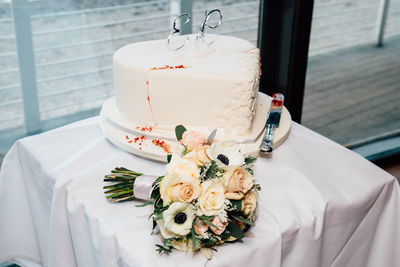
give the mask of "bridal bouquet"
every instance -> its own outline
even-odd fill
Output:
[[[154,211],[150,217],[153,222],[153,230],[158,227],[162,243],[157,245],[157,250],[161,253],[167,253],[174,249],[186,251],[199,251],[210,260],[212,256],[212,249],[227,242],[233,242],[242,238],[244,234],[254,223],[256,216],[257,200],[260,187],[255,181],[253,174],[252,165],[257,158],[243,156],[237,145],[225,142],[214,141],[216,130],[207,138],[197,132],[189,130],[180,125],[176,127],[176,135],[180,145],[173,154],[168,155],[167,175],[152,179],[152,185],[149,193],[151,202],[145,203],[154,205]],[[114,201],[123,200],[130,200],[135,198],[135,180],[143,174],[119,168],[110,175],[106,176],[105,181],[111,181],[115,184],[107,187],[108,198]],[[112,179],[119,179],[117,182]]]

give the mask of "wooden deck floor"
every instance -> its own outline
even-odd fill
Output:
[[[394,132],[400,132],[400,37],[393,39],[387,40],[384,47],[378,48],[371,45],[309,58],[302,118],[302,124],[311,129],[339,143],[346,145],[375,136],[380,136],[385,133]]]

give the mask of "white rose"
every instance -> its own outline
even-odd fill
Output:
[[[186,176],[190,176],[196,179],[199,179],[200,173],[200,171],[195,162],[191,161],[192,160],[182,158],[177,155],[173,155],[169,164],[166,165],[167,171],[172,174],[176,174],[183,177]]]
[[[211,160],[207,152],[210,148],[210,146],[209,145],[205,145],[203,146],[191,147],[191,150],[187,154],[183,156],[183,158],[191,160],[191,161],[196,163],[199,166],[203,165],[207,163]]]
[[[173,202],[169,207],[163,214],[165,230],[167,230],[175,237],[183,237],[189,234],[192,227],[193,221],[195,217],[194,207],[185,203],[179,202]]]
[[[210,158],[216,161],[219,166],[240,166],[244,165],[245,161],[245,157],[244,156],[240,151],[240,149],[238,145],[226,142],[214,142],[208,152]]]
[[[200,216],[204,214],[204,215],[209,216],[217,215],[219,213],[223,211],[224,207],[225,198],[224,193],[224,187],[219,181],[215,180],[209,180],[202,183],[202,192],[198,199],[198,213]]]
[[[198,197],[201,191],[201,186],[199,180],[191,176],[179,176],[173,173],[172,174],[168,174],[161,180],[160,185],[160,195],[163,202],[164,206],[176,201],[189,203]]]

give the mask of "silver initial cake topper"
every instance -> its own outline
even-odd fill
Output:
[[[180,33],[181,31],[182,30],[177,28],[177,24],[178,20],[184,17],[186,17],[186,20],[181,24],[185,24],[189,22],[191,18],[190,14],[184,13],[176,17],[173,23],[173,29],[169,35],[167,43],[169,48],[173,50],[178,50],[184,47],[189,41],[189,37],[186,38],[184,42],[176,47],[173,47],[171,41],[174,35]]]
[[[206,34],[207,28],[211,29],[215,29],[222,24],[222,12],[218,9],[214,9],[209,12],[205,11],[205,17],[203,21],[200,26],[199,32],[197,34],[196,38],[196,42],[203,44],[205,43],[209,46],[215,42],[215,40],[208,42],[206,40]],[[167,44],[170,49],[176,51],[182,48],[187,45],[189,41],[189,37],[185,38],[184,42],[177,45],[172,45],[172,40],[175,34],[178,34],[182,31],[176,26],[180,19],[186,17],[185,21],[181,22],[181,24],[186,24],[191,20],[191,16],[187,13],[183,13],[175,18],[172,25],[173,29],[168,37]],[[209,23],[210,18],[214,13],[218,15],[218,21],[214,24]]]
[[[205,16],[204,20],[200,26],[200,28],[196,38],[197,41],[200,40],[205,42],[206,36],[206,28],[215,29],[222,24],[222,14],[220,10],[218,9],[214,9],[207,13],[207,10],[205,10]],[[209,22],[208,21],[213,13],[217,13],[218,15],[218,22],[213,25],[214,24],[209,24]],[[216,41],[214,40],[212,41],[207,43],[207,45],[211,45],[212,44]]]

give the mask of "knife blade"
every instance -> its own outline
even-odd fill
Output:
[[[283,105],[284,99],[284,95],[280,93],[277,93],[273,95],[273,100],[272,98],[270,109],[266,123],[265,127],[266,129],[264,137],[262,142],[260,146],[260,154],[262,155],[266,155],[270,154],[273,150],[273,142],[274,132],[275,128],[279,127],[279,125],[281,117],[281,113]]]

